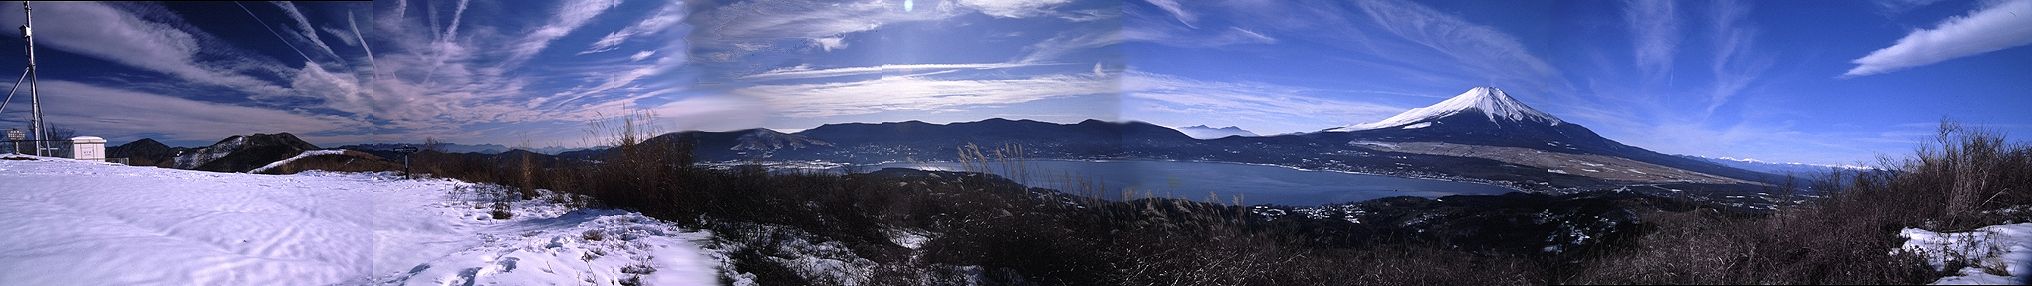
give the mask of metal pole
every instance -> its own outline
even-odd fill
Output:
[[[27,43],[28,67],[33,123],[37,149],[35,153],[39,156],[48,156],[47,151],[49,138],[46,129],[42,111],[40,107],[38,90],[36,80],[36,61],[34,44],[32,32],[32,9],[28,1],[24,1],[25,22],[22,30],[24,38]]]

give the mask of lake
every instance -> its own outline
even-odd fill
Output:
[[[1396,196],[1435,197],[1460,194],[1500,194],[1514,191],[1507,188],[1485,184],[1322,171],[1310,171],[1283,167],[1229,163],[1134,160],[1112,161],[1029,160],[1023,162],[1025,172],[1013,172],[999,164],[989,168],[991,173],[1008,177],[1030,186],[1066,190],[1080,190],[1077,177],[1106,187],[1093,189],[1106,191],[1101,197],[1120,200],[1124,189],[1166,197],[1177,197],[1206,201],[1210,192],[1219,196],[1223,203],[1229,203],[1233,196],[1241,194],[1244,204],[1314,205],[1350,202]],[[861,171],[873,171],[885,168],[904,168],[945,171],[966,171],[963,164],[949,162],[891,163],[860,167]]]

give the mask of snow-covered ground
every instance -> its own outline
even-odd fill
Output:
[[[246,173],[264,173],[271,169],[286,165],[300,159],[318,156],[333,155],[343,155],[345,150],[309,150],[302,152],[295,156],[273,162],[249,171]]]
[[[511,219],[493,219],[494,202],[484,186],[449,180],[408,180],[381,174],[311,172],[295,175],[236,174],[125,166],[54,158],[31,160],[0,160],[0,238],[0,285],[286,285],[367,284],[437,285],[614,285],[633,278],[647,285],[713,285],[724,256],[699,248],[709,234],[682,230],[668,223],[629,212],[610,210],[574,210],[542,199],[510,202]]]
[[[1954,233],[1943,233],[1911,228],[1901,230],[1899,235],[1908,239],[1902,246],[1903,250],[1919,254],[1926,258],[1927,262],[1938,270],[1947,271],[1948,262],[1958,262],[1962,265],[1968,265],[1957,271],[1959,275],[1945,277],[1933,283],[1944,285],[2013,285],[2032,277],[2032,223],[1987,226],[1970,232]]]

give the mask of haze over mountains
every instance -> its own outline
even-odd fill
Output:
[[[1209,127],[1205,125],[1195,125],[1186,127],[1178,128],[1179,131],[1195,139],[1211,139],[1232,136],[1241,136],[1254,137],[1259,135],[1253,132],[1233,126],[1218,128]]]

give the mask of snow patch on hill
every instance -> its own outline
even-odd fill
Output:
[[[262,173],[274,168],[282,166],[300,159],[318,156],[331,155],[344,155],[344,150],[312,150],[302,152],[295,156],[267,164],[261,167],[249,171],[246,173]]]
[[[1970,232],[1954,233],[1942,233],[1913,228],[1901,230],[1899,235],[1908,239],[1902,246],[1901,250],[1916,253],[1926,258],[1927,262],[1938,270],[1945,271],[1954,269],[1945,269],[1951,261],[1971,266],[1958,270],[1959,274],[1942,278],[1933,283],[1944,285],[2020,285],[2032,278],[2032,223],[1987,226]]]
[[[174,167],[180,169],[195,169],[200,166],[213,160],[224,157],[245,146],[246,137],[242,136],[235,136],[228,140],[211,145],[180,156],[176,157]]]
[[[408,180],[385,174],[312,172],[283,176],[209,172],[127,166],[57,158],[36,157],[32,160],[0,160],[0,229],[0,280],[11,285],[324,285],[333,284],[530,285],[614,285],[631,280],[649,285],[714,285],[725,255],[696,247],[711,235],[690,231],[635,213],[612,210],[577,210],[544,200],[502,200],[485,186],[450,180]],[[514,216],[498,220],[489,215],[497,201],[505,202]]]
[[[1838,165],[1834,164],[1814,164],[1790,162],[1772,162],[1749,158],[1718,157],[1718,158],[1694,156],[1702,159],[1737,162],[1750,164],[1771,165],[1782,167],[1816,168],[1827,169],[1864,170],[1876,170],[1876,168],[1861,165],[1845,164]]]

